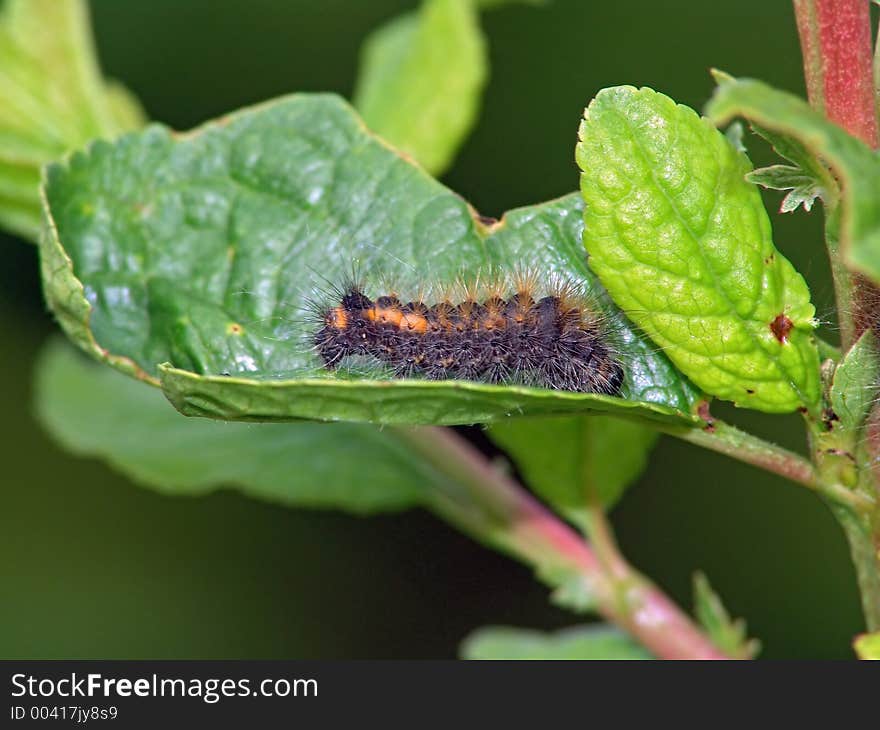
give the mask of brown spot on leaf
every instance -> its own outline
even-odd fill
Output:
[[[779,314],[770,324],[770,330],[778,341],[782,344],[786,343],[790,332],[794,325],[791,319],[784,314]]]

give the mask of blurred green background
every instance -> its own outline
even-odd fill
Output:
[[[552,607],[526,568],[477,546],[421,511],[368,519],[329,513],[287,510],[223,492],[205,498],[176,500],[139,488],[101,464],[68,456],[45,436],[31,414],[32,368],[40,346],[56,330],[42,303],[34,247],[2,236],[0,319],[5,344],[0,366],[2,493],[0,512],[0,657],[214,658],[342,658],[453,657],[460,640],[472,629],[490,622],[553,629],[580,620]],[[607,3],[555,0],[540,7],[512,3],[482,15],[493,66],[480,122],[445,181],[488,215],[569,192],[578,186],[573,151],[579,114],[598,88],[619,84],[648,85],[699,109],[712,91],[708,69],[714,66],[803,94],[799,50],[791,5],[785,2],[696,3],[691,1]],[[667,438],[659,444],[648,471],[612,514],[624,549],[633,562],[682,602],[690,606],[690,575],[704,569],[734,614],[747,618],[752,634],[764,640],[764,657],[849,657],[851,636],[862,629],[857,594],[844,540],[825,507],[807,491],[737,463]],[[232,109],[294,90],[353,91],[360,42],[373,27],[416,4],[411,0],[253,0],[245,5],[231,0],[94,0],[91,4],[101,66],[139,95],[150,117],[184,129]],[[832,292],[821,242],[821,212],[773,217],[776,242],[810,281],[821,317],[831,319]],[[717,406],[714,411],[793,448],[803,449],[797,418],[767,418]],[[756,137],[746,139],[755,163],[766,164],[773,158]],[[780,196],[768,195],[768,207],[777,210]]]

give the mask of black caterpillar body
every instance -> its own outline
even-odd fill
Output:
[[[351,283],[342,288],[336,305],[320,310],[321,325],[313,341],[327,368],[336,368],[346,356],[370,356],[392,367],[397,377],[418,376],[433,380],[456,379],[497,383],[514,383],[554,389],[615,395],[620,389],[624,372],[607,341],[601,318],[589,310],[570,284],[556,284],[551,293],[536,300],[532,295],[533,281],[522,280],[510,297],[503,298],[496,287],[479,297],[470,292],[458,303],[447,300],[429,306],[421,301],[402,302],[394,295],[379,296],[375,301],[364,294],[362,285]]]

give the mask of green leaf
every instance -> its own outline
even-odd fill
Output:
[[[721,133],[689,109],[652,90],[618,87],[601,91],[586,110],[577,151],[585,206],[585,243],[590,255],[590,265],[618,305],[661,347],[682,372],[707,393],[743,406],[770,412],[787,412],[803,406],[815,412],[820,397],[819,365],[814,336],[814,310],[805,281],[773,246],[769,221],[756,188],[743,179],[751,164]]]
[[[600,624],[567,628],[553,633],[547,633],[525,629],[502,627],[485,627],[474,632],[463,642],[460,652],[462,658],[472,660],[628,660],[651,659],[651,655],[618,629]]]
[[[801,204],[806,211],[810,211],[816,198],[823,196],[823,190],[819,185],[814,177],[806,173],[799,167],[784,165],[775,165],[757,169],[747,174],[746,178],[749,182],[773,189],[790,191],[783,200],[780,207],[780,213],[794,212]]]
[[[395,442],[394,437],[370,426],[355,424],[237,424],[185,418],[175,411],[156,389],[86,359],[66,344],[56,340],[46,347],[38,363],[35,387],[37,415],[48,432],[71,453],[102,459],[141,484],[171,495],[200,495],[222,487],[233,487],[252,497],[297,507],[342,508],[359,514],[395,510],[419,504],[432,485],[430,472]]]
[[[598,504],[607,509],[615,504],[629,484],[639,476],[646,466],[648,455],[657,438],[657,432],[635,423],[610,417],[571,417],[513,419],[491,425],[489,434],[509,455],[529,485],[571,521],[586,530],[587,521],[586,509]]]
[[[45,189],[47,233],[41,242],[41,265],[47,301],[69,336],[85,350],[129,374],[163,386],[169,399],[184,413],[234,420],[316,419],[400,423],[452,424],[484,422],[519,414],[606,412],[690,425],[699,392],[610,303],[586,265],[582,244],[581,200],[575,195],[509,213],[502,222],[488,227],[477,221],[466,202],[370,136],[345,102],[331,95],[297,95],[237,113],[187,135],[175,135],[157,124],[112,144],[102,141],[48,169]],[[385,276],[403,293],[496,267],[528,266],[547,276],[562,274],[584,286],[605,316],[626,370],[623,398],[456,381],[382,380],[382,371],[350,369],[331,374],[324,370],[310,344],[316,325],[305,304],[331,282],[342,282],[355,262],[373,291]]]
[[[488,73],[485,44],[479,25],[478,13],[471,0],[424,0],[419,10],[392,20],[369,36],[362,52],[361,70],[353,102],[372,130],[418,161],[431,173],[438,174],[448,167],[456,152],[476,120],[481,95]]]
[[[0,112],[0,225],[31,240],[36,240],[40,226],[39,184],[42,165],[59,158],[67,151],[97,137],[112,137],[143,124],[142,114],[136,100],[119,86],[102,78],[95,57],[86,3],[80,0],[6,0],[0,11]]]
[[[811,179],[815,188],[824,201],[832,203],[836,200],[839,190],[837,183],[823,162],[798,140],[785,134],[779,133],[756,124],[750,124],[752,130],[771,144],[775,152],[792,163],[800,172],[804,176]],[[716,78],[720,79],[725,78],[732,79],[716,73]]]
[[[858,635],[853,644],[856,653],[859,659],[864,660],[880,660],[880,632]]]
[[[776,153],[793,163],[793,165],[776,165],[752,171],[745,178],[750,182],[772,189],[792,191],[783,199],[779,213],[794,212],[800,204],[809,212],[817,196],[825,202],[834,204],[839,193],[838,185],[824,163],[797,139],[752,123],[752,130],[771,144]],[[712,72],[718,81],[735,81],[733,77],[716,70]]]
[[[732,620],[719,597],[712,588],[706,576],[698,571],[693,577],[695,612],[696,616],[712,641],[727,656],[740,659],[752,659],[759,653],[761,646],[758,640],[748,638],[746,624],[742,619]]]
[[[837,420],[833,427],[844,432],[856,432],[861,428],[876,398],[876,386],[880,377],[880,358],[877,339],[871,330],[866,330],[844,357],[835,370],[829,394],[830,406]]]
[[[880,160],[866,145],[826,119],[798,97],[750,79],[734,79],[722,76],[714,95],[707,106],[707,114],[719,125],[739,115],[758,126],[797,143],[804,150],[800,159],[813,159],[814,169],[821,169],[821,159],[830,166],[841,183],[842,204],[841,247],[849,266],[880,282],[880,205]]]

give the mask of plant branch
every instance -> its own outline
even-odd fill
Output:
[[[870,632],[880,631],[880,570],[878,570],[878,552],[880,546],[876,545],[872,536],[871,521],[867,519],[861,519],[845,508],[833,508],[835,515],[842,526],[848,541],[857,579],[863,612],[867,628]]]
[[[534,498],[514,480],[491,464],[481,453],[450,429],[438,427],[395,428],[402,443],[415,452],[435,471],[449,478],[447,491],[432,490],[427,502],[439,514],[481,540],[501,547],[535,567],[541,576],[559,575],[559,570],[578,575],[590,586],[601,614],[628,632],[660,659],[727,659],[683,612],[651,582],[628,565],[610,537],[601,537],[599,554],[571,528]]]
[[[809,98],[812,106],[824,113],[826,117],[874,149],[878,148],[877,97],[875,90],[880,64],[875,56],[872,64],[870,4],[867,0],[794,0]],[[835,500],[831,507],[846,534],[857,576],[866,622],[871,631],[880,627],[880,507],[870,511],[856,509],[857,505]],[[840,211],[836,205],[827,210],[826,239],[834,279],[844,352],[869,326],[877,333],[880,320],[880,289],[864,277],[851,274],[845,269],[839,253],[838,234]],[[821,481],[827,482],[835,479],[839,466],[833,458],[825,458],[825,454],[833,454],[832,434],[824,432],[818,424],[811,424],[810,437],[815,446],[812,450]],[[854,463],[859,484],[872,475],[871,454],[878,450],[871,424],[876,421],[876,403],[862,432],[868,444]],[[871,502],[875,491],[863,487],[858,497]]]
[[[873,73],[874,94],[876,114],[880,117],[880,27],[878,27],[875,43],[872,69]]]
[[[870,14],[870,3],[866,0],[793,0],[803,55],[805,76],[809,100],[813,107],[824,112],[827,118],[874,148],[878,147],[878,130],[874,95]]]
[[[875,75],[870,22],[870,3],[865,0],[793,0],[803,55],[805,76],[810,104],[831,120],[875,150],[878,146],[877,104],[874,91]],[[880,304],[880,291],[864,277],[852,275],[842,264],[838,244],[839,212],[835,204],[827,209],[826,236],[840,321],[842,346],[845,352],[867,327],[876,326]]]
[[[856,332],[864,330],[864,322],[856,325],[856,319],[863,320],[862,316],[857,317],[853,310],[855,298],[854,291],[856,284],[855,278],[847,268],[843,260],[840,249],[840,210],[839,203],[827,208],[825,212],[825,239],[828,252],[837,309],[841,343],[843,352],[848,350],[857,339]]]
[[[846,505],[860,513],[870,513],[875,507],[873,500],[836,483],[826,483],[821,480],[815,466],[805,458],[787,449],[778,446],[723,422],[713,419],[706,428],[661,427],[661,431],[677,438],[763,469],[822,494],[832,500]]]

